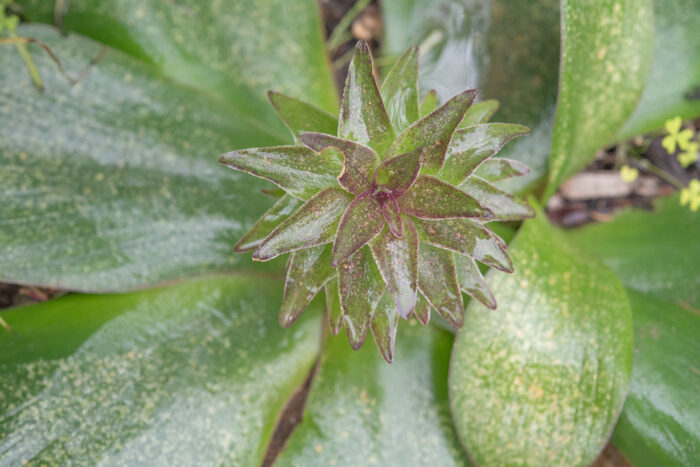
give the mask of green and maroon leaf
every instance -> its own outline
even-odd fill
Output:
[[[422,325],[427,325],[430,319],[430,304],[422,293],[418,290],[416,304],[414,310],[414,314],[418,320]]]
[[[253,255],[254,260],[266,261],[282,254],[300,249],[332,242],[337,231],[339,221],[351,201],[351,197],[346,192],[339,188],[329,188],[322,191],[308,201],[291,216],[276,228]]]
[[[462,190],[479,200],[482,205],[493,213],[493,220],[506,221],[515,221],[524,219],[534,217],[535,212],[528,202],[493,186],[477,176],[471,176],[458,187]]]
[[[397,328],[398,326],[399,316],[394,306],[394,303],[389,293],[385,291],[370,320],[370,327],[376,344],[382,357],[389,363],[392,363]]]
[[[408,153],[399,155],[385,160],[381,162],[374,172],[373,180],[374,186],[384,186],[390,190],[393,196],[397,197],[407,190],[416,179],[420,170],[424,152],[423,148],[418,148]]]
[[[474,173],[477,176],[489,182],[494,182],[513,177],[525,175],[529,173],[529,168],[521,162],[510,159],[502,158],[493,158],[485,161],[480,165],[478,167]]]
[[[454,134],[449,146],[446,159],[439,176],[443,179],[455,185],[461,184],[483,161],[495,154],[509,141],[515,138],[530,133],[528,128],[518,124],[496,123],[487,123],[459,129]]]
[[[419,248],[418,283],[420,290],[433,308],[451,325],[456,328],[460,328],[464,320],[464,310],[462,297],[457,280],[454,258],[452,252],[422,242]]]
[[[358,350],[365,341],[367,330],[371,316],[380,300],[386,287],[368,246],[361,249],[339,266],[338,273],[338,283],[343,319],[349,341],[353,349]]]
[[[330,248],[327,244],[293,252],[288,268],[279,318],[280,323],[284,328],[292,325],[318,292],[330,278],[334,276],[335,271],[330,265]]]
[[[421,242],[427,242],[438,247],[451,250],[466,256],[472,257],[490,266],[505,272],[513,272],[512,262],[506,250],[506,244],[501,238],[482,225],[469,219],[459,218],[452,219],[428,220],[416,219],[415,223],[418,230]]]
[[[468,90],[457,95],[430,114],[422,118],[396,137],[389,150],[388,157],[409,152],[421,147],[425,150],[422,163],[422,172],[427,173],[438,173],[443,166],[448,145],[455,129],[463,117],[467,109],[473,101],[476,95],[476,90]]]
[[[491,309],[497,309],[497,303],[492,293],[474,260],[474,259],[460,255],[455,255],[455,261],[459,286],[461,290]]]
[[[400,237],[403,235],[403,228],[398,205],[394,198],[389,198],[380,204],[381,212],[390,230],[395,236]]]
[[[385,153],[394,139],[395,133],[381,98],[374,76],[372,59],[367,42],[359,41],[356,46],[355,54],[350,64],[343,94],[338,129],[338,137],[353,140],[371,147],[381,156]]]
[[[336,178],[342,169],[343,160],[337,157],[337,153],[326,153],[320,154],[302,146],[281,146],[279,147],[246,149],[229,152],[221,156],[219,161],[225,165],[271,181],[279,186],[293,196],[303,200],[308,200],[320,190],[337,184]]]
[[[358,195],[368,190],[371,186],[372,176],[375,169],[379,163],[379,157],[375,151],[371,148],[355,142],[320,133],[307,133],[301,136],[301,141],[310,148],[316,151],[321,151],[329,147],[336,147],[343,153],[343,168],[338,178],[339,183],[347,190],[353,194]]]
[[[268,97],[278,114],[294,137],[295,141],[299,141],[299,137],[306,132],[315,132],[331,134],[335,134],[337,131],[338,122],[336,117],[326,111],[319,108],[313,105],[277,92],[269,91]]]
[[[352,201],[346,210],[340,222],[338,230],[333,246],[331,265],[335,267],[373,239],[381,232],[385,224],[378,201],[368,194],[359,196]]]
[[[337,335],[342,328],[343,322],[343,314],[340,302],[340,298],[338,288],[338,283],[337,274],[328,281],[326,283],[324,287],[326,304],[326,311],[330,329],[333,335]]]
[[[393,235],[389,230],[385,229],[370,245],[375,260],[382,276],[387,285],[397,311],[406,320],[416,305],[416,297],[418,270],[418,258],[419,250],[417,229],[409,217],[403,216],[403,223],[405,227],[403,236],[399,238]]]
[[[420,175],[413,184],[398,200],[399,209],[403,212],[423,219],[439,219],[461,217],[476,217],[486,219],[494,218],[490,209],[481,204],[477,199],[455,187],[437,178],[426,175]]]
[[[487,123],[490,119],[500,107],[499,101],[492,99],[482,101],[473,103],[467,110],[463,119],[457,128],[464,128],[475,125]]]
[[[290,195],[284,194],[253,226],[234,246],[234,251],[240,253],[254,250],[260,246],[268,235],[283,221],[295,212],[298,208],[302,206],[303,202],[295,198]]]
[[[436,90],[432,89],[425,95],[420,105],[420,116],[421,118],[426,116],[433,112],[437,107],[437,95]]]
[[[418,47],[414,46],[408,49],[395,63],[383,83],[381,89],[381,95],[392,124],[396,131],[402,131],[420,118],[419,112],[418,89],[419,52]]]

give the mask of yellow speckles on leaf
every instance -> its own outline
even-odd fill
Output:
[[[596,56],[598,60],[602,60],[604,59],[607,52],[607,47],[604,46],[600,48],[597,53]]]

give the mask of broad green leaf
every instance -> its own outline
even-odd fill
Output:
[[[377,154],[373,149],[358,143],[319,133],[307,133],[301,136],[301,141],[310,148],[320,152],[327,148],[332,147],[338,148],[343,153],[343,169],[338,178],[339,183],[348,191],[356,195],[360,194],[371,188],[371,184],[373,173],[379,162],[379,158]]]
[[[535,212],[528,202],[511,194],[497,188],[476,176],[471,176],[459,186],[459,189],[479,200],[480,204],[492,213],[493,219],[501,221],[514,221],[534,217]]]
[[[333,246],[331,261],[333,267],[337,266],[378,235],[382,230],[385,224],[379,203],[374,197],[365,195],[356,197],[349,205],[340,222]]]
[[[356,141],[373,148],[382,158],[394,138],[394,130],[390,121],[383,103],[374,77],[372,60],[367,43],[359,40],[355,49],[355,54],[350,64],[343,94],[339,119],[338,136],[342,138]]]
[[[502,239],[481,224],[469,219],[459,218],[434,220],[416,219],[416,224],[421,241],[426,242],[438,247],[451,250],[462,255],[470,256],[490,266],[506,272],[513,272],[512,262],[506,251],[506,244]]]
[[[591,225],[583,228],[569,231],[569,238],[585,249],[597,255],[599,259],[616,272],[626,287],[670,301],[688,304],[695,308],[700,308],[700,276],[698,272],[698,259],[700,255],[700,223],[697,215],[685,207],[679,206],[678,195],[656,201],[656,212],[651,213],[633,209],[625,210],[609,223]]]
[[[339,188],[329,188],[322,191],[308,201],[292,215],[279,225],[253,254],[253,259],[262,261],[266,261],[282,254],[300,249],[332,242],[336,234],[341,217],[352,200],[349,195]]]
[[[387,363],[392,363],[399,316],[394,305],[394,302],[389,292],[385,291],[372,316],[370,322],[370,327],[374,339],[380,353]]]
[[[522,163],[517,161],[503,158],[493,158],[485,161],[478,167],[474,173],[479,177],[491,183],[502,180],[507,178],[526,175],[529,171],[528,167]]]
[[[497,305],[496,301],[473,258],[466,257],[461,255],[455,255],[455,262],[459,286],[461,290],[491,309],[496,309]]]
[[[233,151],[220,156],[219,162],[232,168],[249,173],[255,176],[269,180],[279,186],[291,195],[302,200],[308,200],[321,190],[337,184],[337,177],[343,169],[343,162],[339,151],[324,151],[318,154],[305,146],[282,146],[278,147],[246,149]]]
[[[341,307],[338,286],[338,281],[337,276],[327,281],[324,287],[326,304],[326,312],[331,332],[336,336],[340,331],[343,324],[343,312]]]
[[[426,116],[433,112],[437,107],[437,95],[434,89],[428,92],[423,99],[420,105],[420,116],[421,118]]]
[[[398,205],[395,200],[396,199],[389,197],[380,206],[382,214],[390,230],[395,236],[400,237],[403,235],[403,228]]]
[[[487,123],[459,129],[455,133],[449,146],[445,163],[440,172],[439,177],[453,184],[457,185],[461,183],[484,161],[498,152],[506,143],[514,138],[529,133],[529,129],[521,125],[498,123]]]
[[[424,175],[420,175],[415,182],[397,201],[402,212],[424,219],[436,219],[460,217],[468,217],[491,218],[492,214],[490,210],[482,206],[479,201],[455,187],[435,177]]]
[[[415,180],[421,168],[421,164],[423,153],[423,148],[418,148],[406,154],[399,155],[382,161],[374,172],[373,181],[375,186],[385,186],[395,196],[399,196],[408,189]]]
[[[385,284],[368,246],[359,250],[338,267],[338,284],[343,318],[348,338],[352,348],[356,350],[362,346],[364,342],[371,315],[374,311],[385,290]]]
[[[395,63],[383,83],[381,89],[381,95],[392,123],[395,130],[400,132],[419,119],[418,89],[417,85],[419,65],[418,60],[418,48],[414,46],[409,48]]]
[[[302,206],[303,202],[289,195],[284,194],[253,226],[234,246],[234,250],[238,253],[255,250],[262,244],[265,239],[281,222],[285,220]]]
[[[631,374],[633,329],[630,311],[625,291],[614,273],[569,244],[549,223],[541,211],[538,217],[525,223],[510,248],[516,271],[513,275],[489,274],[489,281],[499,304],[496,312],[470,300],[464,325],[458,333],[453,350],[450,371],[450,399],[453,418],[463,444],[476,464],[588,466],[605,444],[614,425],[628,389]]]
[[[469,90],[461,93],[451,99],[432,113],[421,119],[399,134],[391,145],[388,155],[389,157],[410,152],[418,148],[423,147],[422,171],[426,173],[436,173],[440,171],[445,160],[445,154],[453,132],[463,117],[465,112],[476,96],[476,90]]]
[[[340,337],[331,337],[326,342],[319,368],[308,397],[304,419],[293,433],[275,465],[280,467],[297,466],[363,466],[370,465],[403,467],[421,465],[448,467],[469,465],[455,435],[450,418],[447,397],[447,367],[452,339],[450,333],[431,327],[424,328],[413,321],[399,325],[394,362],[389,366],[370,345],[354,353]]]
[[[309,304],[318,292],[328,280],[335,276],[335,269],[330,266],[331,250],[327,244],[293,252],[288,267],[279,319],[280,324],[284,327],[290,327]]]
[[[492,99],[482,101],[473,103],[467,110],[463,119],[457,128],[464,128],[476,125],[487,123],[490,119],[498,110],[500,106],[499,101]]]
[[[409,217],[404,217],[403,222],[405,226],[403,237],[398,238],[386,228],[370,245],[371,251],[385,283],[398,313],[403,317],[407,319],[416,304],[416,297],[418,268],[418,236],[415,225]]]
[[[598,149],[613,141],[619,129],[635,109],[643,90],[650,71],[653,56],[654,26],[652,0],[603,0],[596,2],[580,2],[573,0],[562,0],[562,42],[560,84],[557,112],[553,134],[549,177],[545,198],[554,193],[559,185],[587,164]]]
[[[634,344],[635,352],[630,390],[612,439],[616,446],[638,467],[675,466],[696,465],[700,446],[700,402],[697,396],[700,389],[700,374],[698,367],[700,320],[697,310],[683,308],[647,295],[628,290],[634,318],[635,330]]]
[[[422,242],[419,247],[418,278],[418,287],[430,304],[449,324],[455,328],[461,327],[464,320],[464,310],[462,297],[457,280],[454,258],[452,252]]]
[[[38,305],[3,312],[3,317],[18,333],[0,332],[0,385],[3,389],[0,401],[0,465],[67,465],[124,464],[163,465],[186,464],[259,466],[281,409],[306,377],[317,356],[321,322],[318,308],[311,311],[296,324],[294,333],[279,327],[276,318],[282,284],[275,279],[212,276],[170,287],[122,295],[71,295]]]
[[[313,105],[277,92],[269,91],[268,98],[277,111],[280,117],[293,135],[296,141],[299,141],[299,137],[306,132],[316,132],[330,134],[335,134],[337,131],[338,122],[336,117],[325,111]]]

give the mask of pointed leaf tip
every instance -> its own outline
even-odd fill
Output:
[[[370,194],[365,194],[354,199],[347,208],[340,222],[333,246],[331,265],[336,268],[342,262],[379,234],[384,226],[384,220],[379,203]]]
[[[394,197],[399,197],[411,186],[416,179],[420,171],[425,151],[422,146],[408,153],[399,155],[385,160],[381,162],[374,172],[373,179],[374,186],[386,186],[391,192]]]
[[[444,181],[432,176],[424,175],[419,175],[416,180],[411,186],[397,201],[402,212],[419,218],[430,219],[437,219],[463,217],[471,217],[485,219],[491,219],[495,216],[490,209],[481,204],[479,200]]]
[[[337,118],[329,113],[313,105],[292,97],[273,91],[267,91],[268,99],[296,140],[305,132],[314,132],[336,134],[338,123]]]
[[[292,253],[288,266],[282,303],[278,322],[284,327],[291,326],[327,281],[334,275],[335,271],[330,265],[330,247],[325,245],[300,250]]]

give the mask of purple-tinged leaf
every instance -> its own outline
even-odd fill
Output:
[[[234,246],[234,251],[240,253],[254,250],[260,246],[268,235],[283,221],[295,212],[304,203],[290,195],[284,194],[251,228]]]
[[[426,116],[433,112],[437,107],[437,95],[436,90],[432,89],[425,96],[423,100],[420,105],[420,116],[421,118]]]
[[[338,129],[338,136],[345,139],[353,140],[373,148],[380,156],[384,154],[394,139],[395,133],[381,98],[374,76],[372,59],[367,42],[359,41],[356,46],[355,54],[350,64],[343,94]]]
[[[418,61],[419,57],[418,47],[414,46],[406,51],[395,63],[383,83],[381,89],[381,95],[393,126],[396,131],[402,131],[419,119],[418,86],[417,82],[419,65]]]
[[[394,197],[398,197],[406,191],[416,179],[421,168],[422,157],[424,153],[423,148],[418,148],[408,153],[399,155],[385,160],[381,162],[374,172],[373,181],[374,186],[384,186],[391,192]]]
[[[361,249],[338,267],[338,283],[343,319],[350,344],[355,351],[360,348],[365,340],[368,326],[371,316],[383,294],[386,287],[376,264],[368,247]]]
[[[460,189],[480,200],[483,206],[487,208],[492,212],[494,217],[489,220],[508,221],[515,221],[524,219],[534,217],[535,213],[534,209],[526,201],[516,197],[491,185],[483,179],[473,175],[459,186]]]
[[[385,224],[384,218],[381,212],[379,202],[370,195],[361,195],[354,199],[347,208],[340,222],[338,230],[333,246],[331,265],[335,267],[373,239],[381,232]]]
[[[483,162],[476,170],[474,174],[488,182],[494,182],[513,177],[525,175],[529,173],[529,168],[521,162],[504,158],[493,158]]]
[[[301,134],[307,132],[315,132],[333,134],[337,132],[338,121],[336,117],[325,111],[313,105],[277,92],[271,91],[267,95],[270,101],[283,121],[294,137],[295,141],[299,141]]]
[[[326,311],[330,329],[333,335],[337,335],[342,328],[343,322],[343,314],[340,302],[340,297],[338,289],[338,283],[337,274],[327,282],[324,287],[325,289]]]
[[[440,172],[439,177],[453,184],[457,185],[464,181],[483,161],[497,153],[507,142],[517,137],[529,133],[529,129],[523,125],[500,123],[487,123],[459,129],[455,133],[449,146],[444,166]]]
[[[388,197],[380,203],[381,212],[390,230],[395,236],[400,237],[403,235],[403,228],[398,205],[394,198]]]
[[[371,188],[372,175],[379,162],[379,157],[373,149],[356,142],[318,133],[306,133],[301,136],[301,141],[310,148],[316,151],[321,151],[329,147],[336,147],[343,153],[343,168],[338,178],[339,183],[348,191],[356,195],[360,194]]]
[[[329,188],[320,192],[308,201],[291,216],[279,225],[270,235],[253,255],[254,260],[266,261],[282,254],[300,249],[332,242],[337,231],[340,218],[347,208],[351,201],[351,196],[339,188]]]
[[[423,294],[419,291],[417,294],[417,301],[414,310],[414,314],[420,323],[424,325],[427,325],[430,319],[430,310],[431,308],[429,303]]]
[[[281,187],[291,195],[302,200],[308,200],[320,190],[338,184],[336,179],[342,168],[343,160],[335,153],[325,153],[319,154],[303,146],[282,146],[278,147],[246,149],[229,152],[220,157],[219,161],[225,165],[271,181]]]
[[[479,223],[468,219],[457,218],[453,219],[429,220],[416,219],[415,224],[418,230],[421,242],[427,242],[438,247],[448,249],[460,254],[472,257],[488,265],[505,272],[513,272],[511,259],[507,253],[505,242],[494,233]]]
[[[376,344],[380,353],[387,363],[392,363],[393,357],[394,347],[399,318],[399,316],[394,308],[394,304],[389,293],[385,292],[371,318],[370,327]]]
[[[407,191],[398,199],[398,203],[400,211],[416,217],[427,219],[438,219],[462,217],[476,217],[486,219],[490,219],[494,216],[489,209],[484,206],[472,196],[449,184],[432,176],[420,175]]]
[[[408,319],[416,304],[416,298],[418,267],[418,235],[415,226],[409,217],[403,216],[404,234],[401,238],[394,236],[390,231],[385,229],[370,245],[372,253],[382,276],[387,285],[397,311],[403,318]]]
[[[459,286],[461,290],[491,309],[496,309],[497,305],[496,301],[491,291],[473,259],[460,255],[455,255],[455,261]]]
[[[453,252],[422,243],[419,248],[418,285],[420,290],[433,308],[451,325],[456,328],[460,328],[464,320],[464,310],[462,298],[457,279]]]
[[[410,152],[420,147],[424,148],[422,167],[422,173],[438,173],[443,165],[448,145],[455,129],[463,117],[465,112],[476,96],[476,90],[469,90],[457,95],[430,114],[422,118],[396,137],[387,155],[389,157]]]
[[[465,115],[458,128],[464,128],[469,126],[487,123],[494,114],[499,109],[500,105],[498,101],[493,99],[473,103],[466,112]]]
[[[318,292],[330,278],[335,277],[335,271],[330,265],[330,248],[327,244],[293,252],[288,267],[279,320],[280,326],[287,327],[292,325]]]

